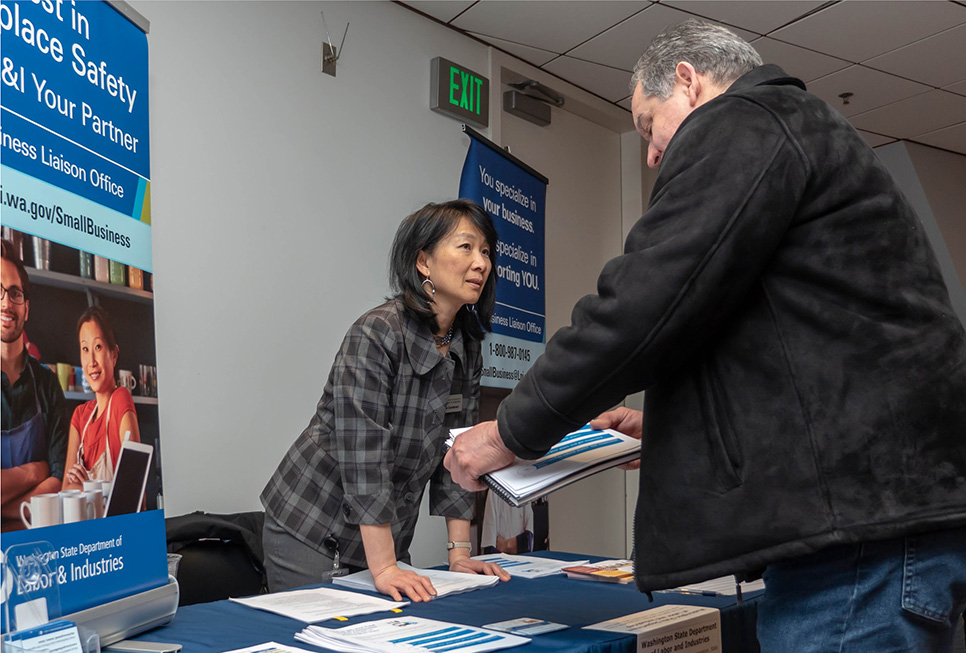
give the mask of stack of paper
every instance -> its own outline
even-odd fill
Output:
[[[458,651],[462,653],[480,653],[515,647],[528,643],[531,639],[510,634],[504,634],[473,627],[415,617],[399,617],[349,626],[337,629],[329,629],[311,625],[295,635],[296,640],[328,649],[353,653],[410,653],[426,651]]]
[[[567,435],[544,456],[536,460],[517,460],[506,468],[481,476],[480,480],[501,498],[511,505],[517,507],[524,505],[578,480],[616,466],[639,459],[641,441],[613,430],[593,430],[589,425]],[[468,429],[452,429],[446,445],[451,447],[460,433]]]
[[[589,560],[565,561],[519,555],[499,554],[476,555],[473,559],[499,564],[505,570],[514,577],[529,578],[538,578],[563,573],[564,567],[582,565]]]
[[[445,596],[493,586],[500,582],[499,577],[429,569],[418,569],[400,562],[398,565],[400,569],[409,570],[430,579],[437,593],[435,598],[440,598]],[[366,569],[346,576],[333,578],[333,584],[357,590],[377,592],[370,570]]]
[[[623,559],[615,560],[606,560],[589,564],[564,567],[563,570],[569,578],[573,578],[618,583],[631,583],[634,579],[634,561]]]
[[[395,609],[409,605],[409,601],[395,602],[371,596],[324,587],[320,588],[280,592],[244,598],[231,598],[230,600],[250,607],[279,614],[308,623],[339,617],[348,617]]]
[[[749,592],[765,590],[764,580],[760,579],[754,581],[738,583],[734,576],[725,576],[695,584],[687,585],[672,589],[662,591],[667,592],[711,596],[735,596],[739,585],[742,592]]]

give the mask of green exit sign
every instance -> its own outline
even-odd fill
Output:
[[[431,109],[484,128],[488,127],[489,107],[489,80],[474,72],[441,57],[435,57],[431,63]]]

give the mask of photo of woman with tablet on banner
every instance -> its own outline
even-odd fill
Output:
[[[115,372],[119,351],[111,318],[108,312],[99,305],[87,309],[78,320],[77,329],[83,373],[96,398],[78,406],[74,411],[71,421],[67,454],[68,467],[64,481],[64,490],[82,489],[83,483],[88,480],[113,481],[116,463],[124,440],[141,441],[133,399],[127,387],[118,384]]]
[[[482,365],[481,340],[489,329],[495,301],[495,253],[498,236],[490,216],[477,204],[467,199],[427,205],[405,218],[398,229],[389,255],[390,280],[395,296],[364,314],[350,327],[337,354],[315,414],[288,451],[260,496],[266,512],[263,540],[270,592],[331,580],[333,576],[369,568],[377,590],[397,600],[427,601],[436,593],[429,579],[397,565],[408,560],[423,491],[429,485],[430,513],[446,517],[449,563],[451,571],[510,577],[498,565],[471,560],[469,542],[475,495],[456,486],[441,464],[449,429],[474,424],[478,417]]]

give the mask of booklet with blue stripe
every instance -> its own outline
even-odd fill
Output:
[[[482,476],[480,480],[501,498],[514,507],[519,507],[579,480],[613,467],[638,459],[640,454],[640,440],[610,429],[596,430],[587,425],[567,435],[542,457],[535,460],[518,459],[508,467]],[[469,429],[451,429],[447,446],[452,446],[459,434]]]

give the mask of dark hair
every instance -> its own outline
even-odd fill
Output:
[[[467,218],[483,235],[489,247],[491,269],[474,310],[468,307],[458,312],[454,324],[462,328],[465,334],[477,340],[483,339],[486,331],[491,331],[490,323],[495,303],[497,233],[490,215],[477,203],[467,199],[459,199],[441,203],[429,203],[404,219],[397,230],[390,252],[389,263],[390,284],[397,297],[402,300],[408,314],[435,332],[438,328],[430,297],[422,290],[423,279],[416,266],[420,251],[432,252],[441,240],[456,229],[461,218]]]
[[[0,248],[0,257],[5,260],[9,261],[14,264],[18,272],[20,279],[20,286],[25,298],[29,300],[30,290],[30,285],[29,278],[22,262],[15,250],[13,243],[7,239],[3,239]]]
[[[77,333],[79,338],[81,327],[88,322],[95,322],[101,330],[104,339],[110,351],[114,352],[118,349],[115,337],[115,333],[112,319],[107,311],[102,306],[91,306],[79,317],[77,324]]]

